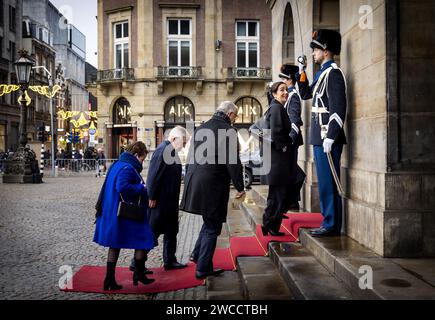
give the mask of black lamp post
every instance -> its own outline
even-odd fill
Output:
[[[27,110],[26,106],[27,102],[27,91],[29,84],[31,71],[34,64],[34,61],[28,56],[26,51],[22,50],[20,52],[20,58],[14,63],[19,86],[22,94],[20,101],[21,114],[20,123],[20,145],[16,152],[5,161],[5,172],[3,176],[3,183],[42,183],[42,176],[40,174],[35,152],[27,147]]]
[[[25,98],[26,98],[25,93],[28,87],[30,80],[30,76],[32,68],[34,64],[33,60],[30,59],[25,52],[21,52],[21,57],[14,63],[17,77],[20,88],[22,93],[22,97],[20,105],[21,109],[20,130],[20,140],[19,142],[21,147],[25,148],[27,143],[27,110],[25,104],[26,103]]]

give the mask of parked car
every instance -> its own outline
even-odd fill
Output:
[[[248,151],[240,154],[240,158],[243,168],[243,177],[245,188],[249,189],[252,183],[260,181],[259,169],[262,165],[262,160],[260,156],[260,152],[258,151],[252,153]]]

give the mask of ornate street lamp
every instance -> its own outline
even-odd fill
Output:
[[[28,95],[27,90],[29,86],[31,72],[34,62],[28,55],[26,51],[22,50],[19,52],[20,58],[14,63],[19,85],[22,95],[18,100],[20,104],[21,111],[20,126],[20,145],[16,152],[5,161],[5,172],[3,176],[3,183],[42,183],[42,177],[39,170],[35,152],[27,147],[27,109],[26,107],[31,101]]]

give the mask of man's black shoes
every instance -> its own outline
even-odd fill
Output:
[[[196,271],[195,275],[197,279],[204,279],[211,276],[215,276],[220,274],[224,272],[224,269],[214,269],[213,271],[207,272],[200,272]]]
[[[327,229],[323,227],[320,228],[311,230],[310,233],[313,237],[321,237],[336,236],[340,235],[338,232],[333,229]]]
[[[186,268],[187,266],[186,264],[182,264],[178,262],[176,262],[169,264],[165,264],[164,266],[164,270],[166,270],[166,271],[179,269]]]

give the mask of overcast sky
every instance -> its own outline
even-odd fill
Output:
[[[94,54],[97,52],[97,21],[95,17],[97,16],[97,0],[50,0],[51,3],[55,5],[60,12],[77,28],[86,36],[86,61],[98,68],[97,61],[97,55]]]

